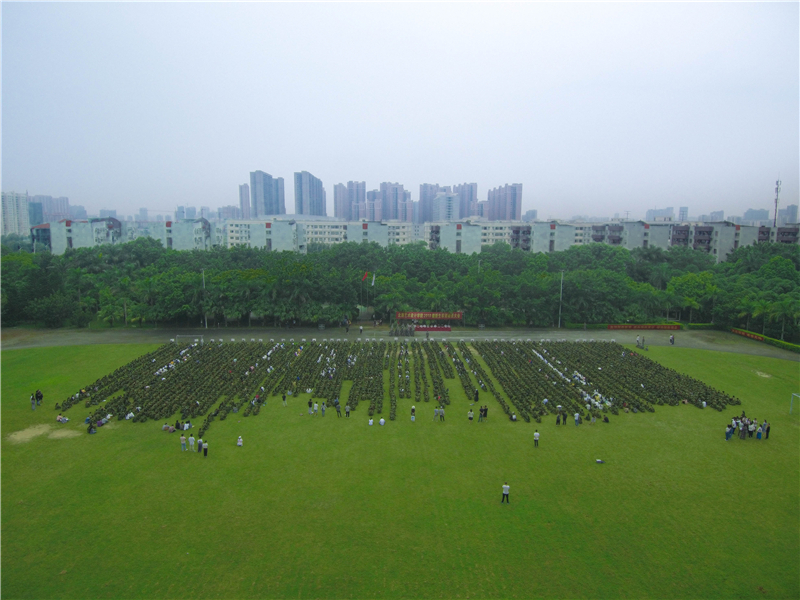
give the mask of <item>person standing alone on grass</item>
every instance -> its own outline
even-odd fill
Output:
[[[579,424],[580,415],[577,411],[574,415],[575,423],[576,426],[580,425]]]
[[[321,405],[321,416],[324,417],[325,415],[326,405],[324,400]]]
[[[345,406],[345,417],[348,418],[349,418],[350,414],[350,409],[351,411],[349,404]]]
[[[535,447],[538,447],[539,437],[540,435],[537,429],[534,434],[534,441]]]
[[[189,445],[189,451],[192,452],[194,451],[195,439],[191,433],[188,439]]]
[[[415,406],[412,406],[411,413],[411,421],[414,422],[415,422]]]
[[[204,457],[207,457],[209,445],[207,441],[207,439],[203,444],[203,451]]]
[[[474,420],[473,419],[474,414],[471,408],[468,412],[468,419],[470,423]]]
[[[187,450],[186,443],[187,440],[184,434],[182,434],[180,438],[181,445],[181,449],[182,451],[186,451]]]
[[[287,405],[286,397],[286,393],[284,392],[282,396],[282,402],[284,407],[288,406]]]
[[[502,496],[501,503],[506,502],[510,504],[509,494],[510,488],[510,487],[506,481],[505,483],[502,487],[503,493],[502,491]]]

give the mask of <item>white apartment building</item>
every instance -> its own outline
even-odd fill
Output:
[[[424,237],[428,248],[432,250],[441,248],[456,254],[468,254],[481,253],[481,225],[467,221],[458,223],[452,222],[424,223]]]
[[[27,193],[23,194],[14,192],[2,192],[2,235],[14,234],[25,236],[29,234],[30,227],[28,207],[29,199]]]
[[[729,253],[741,246],[764,242],[800,244],[800,228],[796,225],[778,227],[738,225],[730,222],[698,223],[619,221],[604,223],[489,221],[479,218],[418,224],[401,221],[345,221],[329,219],[288,219],[276,216],[263,220],[229,220],[223,223],[214,223],[204,219],[158,222],[119,221],[114,219],[63,220],[28,229],[36,241],[50,246],[53,253],[62,255],[67,249],[128,242],[143,236],[160,240],[164,247],[178,250],[209,249],[215,246],[245,246],[275,251],[306,253],[310,244],[332,245],[346,242],[377,243],[383,247],[409,244],[424,241],[429,249],[444,248],[453,253],[478,254],[483,246],[502,243],[525,252],[557,252],[573,247],[599,243],[628,249],[656,247],[666,250],[676,245],[708,252],[717,262],[724,261]]]

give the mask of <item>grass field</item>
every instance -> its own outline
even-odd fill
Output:
[[[415,424],[407,420],[411,400],[399,400],[398,420],[383,427],[367,427],[365,406],[347,420],[330,411],[324,418],[303,416],[302,395],[285,408],[273,398],[257,417],[216,421],[208,433],[209,457],[181,452],[177,436],[163,433],[157,423],[113,423],[92,436],[86,435],[79,406],[68,411],[73,423],[55,428],[53,403],[155,346],[107,345],[4,351],[2,355],[2,593],[4,598],[231,598],[291,597],[352,598],[377,597],[476,598],[796,598],[800,596],[800,491],[798,406],[788,415],[790,393],[798,391],[798,364],[778,359],[668,347],[651,348],[649,357],[739,397],[743,404],[720,413],[688,406],[659,406],[653,414],[611,416],[611,424],[555,426],[554,418],[540,424],[508,423],[488,395],[490,422],[467,423],[468,402],[457,384],[448,380],[453,400],[445,424],[432,422],[433,406],[424,405]],[[724,425],[740,410],[773,423],[770,440],[724,441]],[[28,397],[35,388],[44,390],[46,408],[31,412]],[[507,479],[511,486],[511,505],[500,505],[501,485]],[[542,432],[539,449],[533,448],[533,430]],[[33,425],[41,434],[20,441]],[[246,440],[243,449],[234,445],[239,434]],[[81,435],[58,438],[69,430]]]

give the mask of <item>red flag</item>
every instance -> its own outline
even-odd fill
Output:
[[[364,276],[362,278],[362,282],[367,278],[368,274],[368,272],[365,272]]]

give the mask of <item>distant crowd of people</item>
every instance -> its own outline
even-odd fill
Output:
[[[761,425],[756,418],[751,419],[746,416],[744,410],[740,417],[734,417],[731,422],[726,427],[725,440],[729,441],[735,434],[741,439],[754,438],[758,440],[769,438],[770,428],[770,424],[765,418]]]

